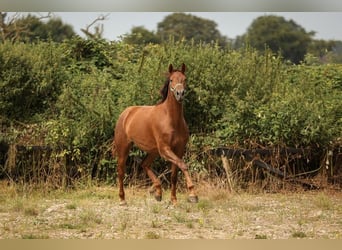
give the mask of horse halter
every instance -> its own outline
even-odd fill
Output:
[[[184,87],[182,83],[177,83],[173,88],[171,85],[172,81],[171,79],[169,84],[170,86],[170,90],[174,95],[174,96],[178,102],[182,102],[184,98],[185,91]],[[176,88],[179,86],[183,87],[180,89]]]

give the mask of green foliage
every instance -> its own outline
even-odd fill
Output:
[[[217,25],[214,21],[198,17],[190,14],[180,13],[173,13],[173,14],[166,16],[162,22],[158,23],[157,36],[163,41],[167,42],[170,37],[174,37],[178,41],[185,39],[189,41],[192,39],[198,43],[212,43],[218,42],[220,45],[225,46],[227,41],[226,37],[222,36],[218,30]]]
[[[342,77],[341,68],[336,66],[316,66],[308,67],[304,65],[300,65],[286,70],[285,74],[289,76],[279,88],[278,92],[273,92],[271,97],[269,106],[265,107],[261,107],[258,114],[259,118],[260,131],[266,131],[265,128],[269,127],[268,135],[270,136],[270,141],[281,141],[288,145],[297,146],[328,145],[330,141],[341,136],[342,114],[341,91]]]
[[[5,12],[0,12],[0,29],[1,31],[0,42],[8,41],[15,42],[28,42],[47,41],[51,40],[55,42],[61,42],[65,39],[69,39],[75,35],[73,28],[69,24],[64,24],[60,18],[50,18],[50,16],[43,17],[39,17],[29,14],[25,16],[21,16],[17,14],[10,16]],[[45,23],[43,20],[48,18],[48,19]]]
[[[152,31],[150,31],[146,29],[142,26],[136,26],[138,27],[134,27],[131,29],[131,33],[124,36],[123,40],[125,43],[134,44],[146,45],[150,43],[157,44],[161,42],[159,37]]]
[[[339,128],[341,127],[341,76],[340,66],[307,66],[303,65],[293,66],[287,66],[281,65],[277,59],[270,57],[270,69],[266,72],[258,69],[260,76],[243,87],[240,94],[236,88],[230,97],[235,101],[232,106],[229,106],[225,116],[221,121],[224,128],[218,131],[225,138],[229,138],[233,141],[237,141],[241,143],[245,140],[256,141],[264,145],[277,145],[284,144],[290,146],[328,145],[330,141],[341,136],[341,132]]]
[[[315,33],[311,32],[306,32],[304,28],[303,28],[292,20],[286,20],[282,17],[278,16],[269,15],[259,17],[253,21],[245,35],[252,46],[256,48],[262,52],[266,46],[270,48],[274,53],[280,52],[285,59],[289,60],[294,63],[298,64],[303,60],[306,53],[311,42],[311,36]]]
[[[49,108],[51,112],[53,106],[61,91],[65,78],[63,63],[63,55],[60,47],[53,43],[41,43],[36,45],[17,43],[13,44],[7,42],[0,44],[0,86],[1,90],[0,97],[0,113],[9,119],[13,119],[22,121],[29,119],[34,115],[42,112]]]
[[[154,105],[160,98],[159,90],[163,85],[169,63],[178,68],[184,61],[187,67],[187,84],[188,88],[184,105],[186,119],[192,134],[189,144],[189,152],[186,156],[190,166],[199,171],[203,171],[205,160],[200,151],[208,148],[231,144],[250,147],[250,142],[256,142],[262,145],[317,146],[323,150],[333,141],[341,136],[342,117],[341,112],[342,70],[340,65],[320,65],[312,64],[289,65],[284,63],[281,57],[275,56],[269,49],[262,53],[247,46],[239,50],[223,49],[217,44],[198,44],[193,41],[176,41],[172,39],[160,45],[149,44],[145,46],[128,44],[124,42],[108,42],[104,40],[86,40],[76,37],[61,44],[41,42],[34,44],[16,44],[4,43],[0,45],[0,74],[1,94],[0,104],[1,114],[10,119],[29,122],[36,113],[42,117],[34,122],[40,122],[39,129],[44,132],[40,141],[54,149],[54,156],[59,159],[66,158],[65,162],[72,162],[79,173],[91,174],[101,179],[112,180],[115,176],[115,161],[109,156],[115,122],[119,115],[126,107],[134,105]],[[10,143],[20,143],[17,136],[6,136],[13,139]]]

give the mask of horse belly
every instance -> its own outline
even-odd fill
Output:
[[[142,106],[133,112],[132,112],[131,116],[126,118],[126,133],[128,137],[137,147],[146,152],[151,153],[158,152],[157,145],[153,133],[151,123],[150,115],[151,111],[149,106]]]

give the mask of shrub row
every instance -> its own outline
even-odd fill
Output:
[[[232,144],[242,147],[251,147],[252,143],[264,146],[275,146],[282,145],[300,147],[312,147],[324,149],[341,137],[342,117],[342,65],[290,65],[283,62],[282,58],[267,51],[261,53],[247,47],[240,50],[222,49],[214,44],[195,44],[174,41],[161,45],[130,45],[123,42],[109,42],[102,40],[84,40],[77,37],[60,44],[38,42],[37,44],[7,43],[0,44],[0,103],[2,130],[1,140],[9,144],[20,144],[28,129],[18,129],[18,124],[39,124],[38,129],[25,143],[30,144],[38,142],[55,148],[59,156],[66,155],[80,166],[80,170],[98,176],[101,171],[108,177],[108,168],[114,174],[114,165],[109,155],[109,151],[114,125],[120,113],[125,107],[133,105],[154,105],[160,97],[159,90],[163,84],[168,66],[171,62],[177,68],[184,62],[187,66],[187,73],[188,88],[185,105],[185,115],[192,134],[192,140],[198,154],[205,147],[213,147]]]

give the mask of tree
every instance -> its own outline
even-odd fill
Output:
[[[335,41],[335,42],[332,52],[332,56],[333,62],[337,63],[341,63],[342,65],[342,41]]]
[[[108,16],[108,14],[106,15],[101,15],[96,18],[91,24],[87,25],[85,29],[81,27],[81,31],[85,34],[88,39],[102,39],[104,29],[103,28],[103,24],[99,24],[97,23],[106,20]],[[93,31],[91,31],[91,28],[93,28]]]
[[[219,45],[226,45],[227,41],[226,37],[221,35],[217,28],[217,24],[211,20],[201,18],[190,14],[180,13],[173,13],[173,14],[166,16],[162,22],[158,23],[157,34],[162,41],[167,41],[171,35],[175,40],[179,40],[183,39],[190,40],[192,39],[196,42],[202,42],[207,43],[218,42]]]
[[[46,16],[39,17],[29,14],[23,17],[17,14],[11,17],[8,17],[7,13],[0,13],[0,21],[1,41],[7,40],[11,40],[12,42],[19,41],[27,41],[32,42],[38,40],[45,41],[49,39],[56,42],[61,42],[65,39],[71,38],[75,33],[72,27],[68,24],[64,24],[60,18],[51,18],[50,14]],[[48,18],[49,20],[46,22],[41,21]]]
[[[313,40],[308,49],[308,54],[314,58],[319,62],[317,63],[337,63],[339,62],[338,58],[339,56],[338,47],[339,41],[341,44],[341,41],[329,40],[328,41],[324,40]]]
[[[296,64],[300,63],[303,59],[309,48],[314,32],[306,32],[304,28],[299,25],[292,20],[287,21],[284,17],[271,15],[258,17],[254,20],[243,37],[238,39],[240,41],[247,40],[250,45],[259,50],[263,51],[266,46],[275,53],[279,53],[286,59],[291,61]]]
[[[131,29],[131,33],[128,34],[122,39],[126,42],[130,44],[150,44],[148,43],[159,44],[160,42],[160,38],[153,32],[148,30],[142,26],[136,26],[138,27],[134,27]]]

